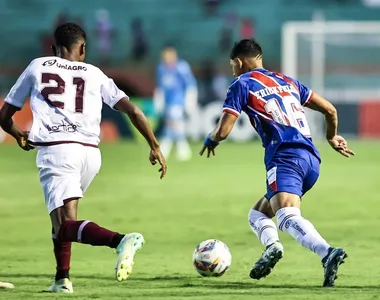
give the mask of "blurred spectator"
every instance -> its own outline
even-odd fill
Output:
[[[79,25],[82,29],[86,31],[84,24],[83,19],[81,16],[77,16],[73,21],[74,23]]]
[[[225,53],[229,51],[233,43],[233,29],[236,23],[236,19],[237,19],[236,15],[232,13],[229,13],[224,16],[223,23],[219,40],[219,48],[221,53]]]
[[[53,55],[52,48],[54,41],[53,37],[53,33],[57,27],[69,21],[69,16],[67,12],[65,11],[61,11],[63,12],[59,13],[54,21],[53,26],[51,32],[45,33],[43,33],[41,37],[42,47],[42,56],[49,56]]]
[[[69,15],[67,11],[62,11],[57,17],[53,26],[54,26],[54,30],[59,26],[63,24],[68,22],[69,20]]]
[[[96,12],[96,27],[97,43],[99,54],[99,61],[101,65],[108,64],[109,60],[109,56],[112,44],[113,29],[113,25],[109,17],[109,11],[105,9],[101,9]]]
[[[139,18],[135,18],[131,23],[132,46],[132,55],[135,60],[140,60],[144,59],[148,52],[148,46],[146,36],[144,32],[143,27],[142,20]]]
[[[44,33],[41,38],[42,44],[42,56],[51,56],[53,55],[52,46],[54,42],[53,35],[52,33]]]
[[[229,51],[232,44],[233,37],[233,33],[231,29],[227,28],[222,28],[222,29],[219,41],[219,48],[221,53],[225,53]]]
[[[212,81],[212,88],[215,100],[219,101],[223,101],[225,99],[227,90],[229,85],[229,77],[224,73],[222,69],[218,69],[214,71],[214,73]]]
[[[214,72],[214,63],[212,60],[206,59],[208,60],[204,60],[201,64],[200,74],[199,79],[201,79],[200,83],[199,84],[200,89],[199,94],[199,101],[198,101],[201,106],[207,105],[209,103],[215,101],[214,97],[212,85]]]
[[[255,33],[254,23],[249,19],[247,18],[242,20],[240,30],[240,38],[243,39],[249,39],[254,37]]]
[[[205,8],[207,12],[207,13],[211,14],[215,14],[217,12],[220,2],[220,0],[203,0],[204,2]]]

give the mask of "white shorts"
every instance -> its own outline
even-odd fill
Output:
[[[38,147],[36,162],[39,172],[40,181],[43,189],[46,204],[49,214],[55,209],[63,206],[65,200],[76,198],[81,198],[99,171],[101,166],[101,154],[99,148],[90,147],[79,144],[63,144],[59,145],[44,147]]]

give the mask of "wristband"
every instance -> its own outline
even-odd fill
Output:
[[[207,136],[204,142],[204,146],[208,147],[212,147],[214,148],[219,145],[219,142],[215,141],[212,140],[210,135]]]

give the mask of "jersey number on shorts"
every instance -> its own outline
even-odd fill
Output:
[[[308,125],[305,113],[299,101],[293,96],[284,96],[282,102],[285,108],[286,112],[282,110],[280,105],[276,99],[272,99],[268,100],[265,106],[266,112],[271,115],[274,121],[281,124],[294,127],[299,130],[299,132],[308,137],[311,136],[310,129]]]
[[[42,89],[41,93],[47,102],[51,105],[59,108],[64,109],[64,103],[59,101],[54,101],[49,98],[50,95],[60,95],[64,93],[66,85],[65,81],[57,74],[49,73],[42,73],[41,82],[44,84],[50,84],[51,82],[55,82],[55,86],[49,86]],[[75,112],[79,113],[83,113],[83,98],[85,85],[85,81],[79,77],[74,77],[72,84],[76,86],[75,107]]]

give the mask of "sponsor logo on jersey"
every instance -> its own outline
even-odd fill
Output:
[[[62,64],[58,63],[56,59],[52,59],[46,61],[41,65],[49,67],[56,65],[55,66],[61,69],[77,71],[87,71],[87,67],[83,66],[73,65],[66,64]]]
[[[61,124],[53,125],[46,125],[46,127],[49,131],[49,133],[66,132],[72,133],[77,132],[77,129],[82,127],[83,126],[79,123],[78,122],[74,123],[68,123],[62,120]]]
[[[57,60],[56,59],[53,59],[45,61],[42,65],[45,66],[54,66],[52,65],[56,64]]]
[[[84,66],[80,66],[76,65],[72,66],[67,64],[60,64],[58,62],[56,66],[59,68],[67,70],[80,71],[87,71],[87,68]]]

